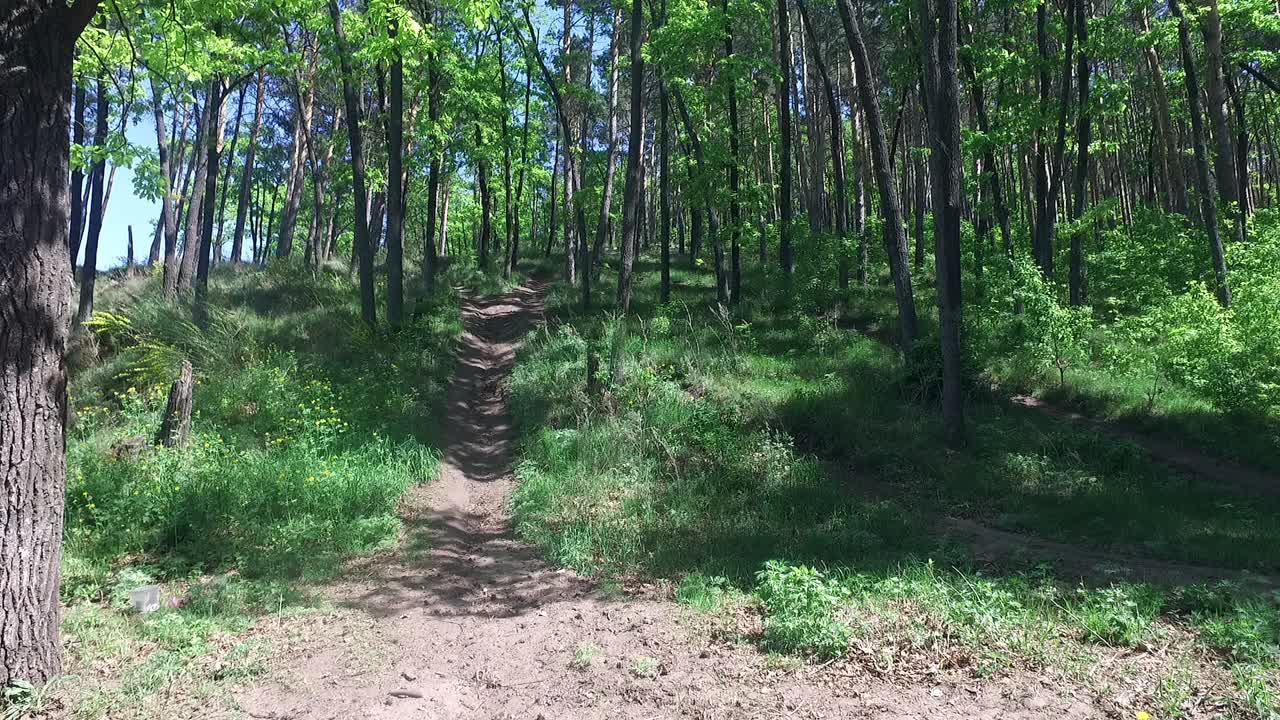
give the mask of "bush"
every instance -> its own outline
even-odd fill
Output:
[[[791,566],[778,561],[769,561],[758,574],[759,583],[757,591],[766,610],[762,643],[767,650],[784,653],[812,654],[823,657],[840,657],[846,652],[851,634],[850,626],[836,619],[835,615],[846,593],[820,571],[804,566]]]

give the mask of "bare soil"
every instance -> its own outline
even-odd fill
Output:
[[[726,628],[671,601],[669,592],[648,586],[607,593],[588,579],[549,566],[512,532],[510,508],[513,430],[502,388],[523,334],[541,319],[543,285],[533,282],[515,292],[465,302],[466,331],[458,346],[456,375],[448,398],[448,441],[439,481],[409,493],[403,507],[405,534],[397,550],[355,564],[344,580],[327,590],[338,610],[264,621],[255,631],[271,647],[264,674],[227,701],[227,715],[274,719],[367,718],[709,718],[1091,718],[1122,715],[1112,700],[1099,700],[1081,684],[1054,671],[1018,672],[978,682],[969,670],[939,663],[888,673],[856,658],[826,665],[786,666],[741,640],[750,618]]]

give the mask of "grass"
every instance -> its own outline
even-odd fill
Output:
[[[338,269],[314,273],[295,263],[275,262],[265,270],[216,272],[210,282],[212,320],[206,329],[193,325],[186,303],[165,303],[159,296],[158,275],[101,284],[93,338],[80,337],[71,386],[72,416],[68,431],[68,481],[62,591],[68,672],[76,679],[51,691],[74,717],[164,715],[161,697],[180,685],[186,698],[222,695],[226,685],[249,680],[261,672],[267,648],[248,632],[264,618],[309,612],[314,602],[296,588],[334,575],[346,558],[396,543],[401,525],[395,507],[406,488],[433,479],[439,459],[440,409],[453,363],[451,347],[461,328],[455,287],[476,279],[461,266],[442,278],[434,297],[413,299],[408,322],[397,331],[369,331],[361,322],[352,279]],[[177,362],[191,360],[196,374],[192,436],[188,447],[164,448],[152,444]],[[128,590],[150,583],[161,585],[167,603],[160,611],[142,616],[127,609]]]
[[[1095,577],[1090,585],[1031,556],[1026,562],[976,563],[966,547],[935,531],[945,515],[1114,555],[1123,568],[1129,555],[1266,573],[1280,571],[1273,549],[1280,538],[1279,508],[1273,499],[1226,496],[1217,488],[1169,472],[1134,445],[1048,418],[1013,412],[975,391],[969,401],[972,444],[963,452],[944,452],[930,371],[800,301],[789,309],[752,301],[727,314],[708,307],[715,294],[708,274],[677,269],[672,303],[656,304],[656,273],[648,266],[640,272],[633,318],[623,321],[612,310],[608,275],[596,284],[595,311],[583,314],[575,291],[555,289],[547,304],[553,323],[526,343],[511,381],[512,409],[523,436],[515,508],[519,530],[561,564],[604,578],[637,575],[675,578],[682,603],[712,613],[733,593],[748,592],[763,622],[755,637],[765,650],[823,657],[865,657],[882,668],[937,661],[985,675],[1023,666],[1055,666],[1091,683],[1098,656],[1162,642],[1246,716],[1273,712],[1280,635],[1275,632],[1276,602],[1233,586],[1146,585]],[[1177,693],[1150,677],[1145,702],[1172,702]],[[588,356],[599,357],[598,392],[588,392]],[[892,337],[892,326],[869,320],[862,329]],[[745,287],[761,292],[774,280],[751,275]],[[1233,641],[1215,638],[1216,629],[1228,628]]]

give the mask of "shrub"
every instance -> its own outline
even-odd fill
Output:
[[[766,610],[762,643],[766,649],[777,652],[811,654],[824,657],[838,657],[846,652],[851,634],[849,626],[836,618],[836,612],[845,596],[843,590],[818,570],[804,566],[793,566],[777,561],[769,561],[758,574],[759,583],[757,591]]]

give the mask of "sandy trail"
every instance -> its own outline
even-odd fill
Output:
[[[447,445],[439,481],[410,492],[403,505],[406,534],[398,550],[362,562],[329,591],[340,611],[280,620],[275,628],[264,629],[272,651],[265,675],[234,697],[235,715],[278,720],[373,718],[580,718],[617,720],[627,718],[1091,718],[1105,715],[1084,690],[1061,676],[1019,674],[978,683],[964,669],[937,668],[892,679],[868,671],[856,661],[780,671],[750,644],[719,639],[700,618],[654,592],[613,599],[573,573],[553,569],[513,534],[509,519],[514,434],[502,389],[521,339],[541,318],[543,285],[535,282],[509,294],[466,301],[463,310],[467,330],[459,342],[455,378],[448,397]]]

